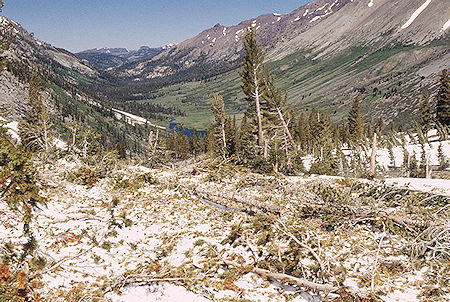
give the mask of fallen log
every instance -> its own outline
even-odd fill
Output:
[[[327,293],[335,293],[339,291],[346,290],[346,288],[337,287],[330,284],[322,284],[309,281],[305,279],[299,278],[289,275],[282,273],[275,273],[265,269],[255,267],[251,267],[250,271],[263,277],[273,279],[280,281],[288,281],[295,284],[300,287],[306,288],[310,290],[322,292]],[[358,290],[354,289],[348,289],[347,291],[352,294],[362,299],[369,299],[368,295]],[[242,269],[248,269],[249,267],[245,266],[229,260],[224,260],[224,263],[227,265]]]
[[[280,214],[281,210],[281,208],[275,205],[267,204],[260,202],[253,201],[240,197],[238,197],[234,195],[231,197],[226,196],[222,194],[217,194],[209,192],[197,190],[193,191],[197,195],[203,196],[207,196],[207,198],[212,199],[212,197],[221,199],[225,200],[239,204],[255,208],[264,212],[268,212],[278,214]]]

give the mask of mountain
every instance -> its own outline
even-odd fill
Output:
[[[286,15],[268,14],[228,27],[218,24],[194,37],[178,44],[148,60],[123,65],[110,69],[111,74],[128,82],[122,88],[118,87],[110,92],[127,97],[125,91],[133,98],[182,106],[188,114],[183,123],[205,128],[210,120],[204,118],[208,110],[207,102],[213,92],[225,93],[227,109],[230,114],[241,114],[245,105],[241,103],[240,84],[236,70],[240,68],[243,54],[243,40],[248,24],[255,28],[258,40],[266,53],[267,67],[277,75],[278,84],[289,92],[291,103],[296,111],[300,112],[316,106],[326,110],[336,120],[342,119],[356,93],[363,93],[363,107],[368,120],[381,116],[389,122],[395,118],[403,123],[414,113],[416,100],[425,86],[433,90],[440,70],[450,65],[449,44],[449,14],[447,0],[315,0]]]
[[[11,31],[13,40],[7,53],[9,60],[26,62],[30,64],[36,64],[46,68],[64,77],[69,81],[74,82],[82,79],[88,81],[90,81],[99,75],[98,71],[81,61],[73,54],[63,49],[55,47],[36,38],[22,27],[21,25],[12,20],[0,16],[0,22],[2,25],[11,24]]]
[[[76,53],[76,56],[81,59],[86,60],[90,64],[95,67],[103,70],[108,69],[112,67],[116,67],[126,63],[135,62],[149,59],[155,56],[168,47],[152,48],[147,46],[143,46],[136,50],[128,50],[125,48],[105,48],[97,49],[97,48],[86,50]]]
[[[219,70],[228,70],[236,67],[242,56],[243,46],[242,42],[247,28],[250,24],[256,29],[258,39],[265,49],[270,49],[283,39],[291,39],[311,27],[311,19],[315,22],[325,19],[330,15],[345,6],[350,0],[336,1],[332,3],[326,0],[316,0],[286,15],[273,13],[260,16],[254,19],[243,21],[237,25],[228,27],[218,24],[213,27],[202,32],[198,35],[174,46],[151,59],[146,61],[119,67],[113,73],[121,77],[142,78],[155,78],[169,76],[175,76],[179,73],[184,75],[188,74],[190,78],[202,77],[216,73],[216,71],[209,71],[205,66],[223,67]]]
[[[69,135],[65,126],[69,123],[76,121],[85,126],[89,126],[102,134],[102,142],[105,147],[109,148],[120,142],[135,154],[145,149],[145,142],[141,136],[144,130],[137,126],[128,125],[126,121],[118,120],[117,115],[112,108],[112,104],[106,102],[98,98],[85,89],[86,85],[102,85],[111,84],[112,79],[83,61],[73,54],[63,49],[57,48],[34,37],[19,24],[4,17],[0,17],[1,26],[10,24],[10,31],[12,38],[9,48],[4,54],[7,60],[7,69],[0,72],[0,110],[7,110],[6,120],[18,121],[28,112],[28,83],[32,72],[37,71],[45,89],[43,96],[56,131],[63,136]],[[166,108],[158,107],[162,110]]]

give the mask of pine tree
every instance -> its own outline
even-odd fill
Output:
[[[348,126],[345,120],[343,120],[340,129],[340,136],[342,144],[348,146],[349,144],[349,133]]]
[[[384,125],[382,118],[381,117],[377,120],[377,124],[376,122],[374,130],[378,135],[379,136],[381,136],[381,132],[383,131]]]
[[[271,156],[276,160],[273,162],[276,172],[279,166],[280,171],[291,174],[294,170],[293,159],[297,154],[297,150],[295,142],[290,130],[290,122],[293,118],[293,114],[287,102],[287,94],[283,94],[280,89],[275,86],[275,80],[273,74],[268,73],[265,79],[265,85],[264,98],[266,101],[265,108],[265,117],[267,121],[265,127],[267,130],[268,135],[271,139],[271,145],[273,149],[271,153],[276,155],[275,157]]]
[[[296,134],[298,142],[300,146],[301,151],[305,153],[309,153],[310,132],[309,122],[306,120],[305,115],[304,113],[301,113],[298,120],[297,125]]]
[[[420,175],[419,167],[417,158],[417,154],[415,150],[413,150],[413,153],[411,157],[410,158],[410,165],[411,177],[419,177]]]
[[[258,147],[256,143],[255,136],[255,128],[256,128],[254,124],[249,122],[250,119],[252,119],[250,111],[247,111],[244,115],[241,121],[241,125],[239,135],[240,148],[238,152],[239,157],[240,161],[243,165],[249,166],[256,159]]]
[[[362,138],[363,140],[364,130],[363,121],[360,109],[360,98],[357,96],[354,100],[351,108],[348,115],[348,124],[350,139],[354,146],[358,146],[361,144]]]
[[[428,90],[424,90],[423,94],[422,95],[422,100],[418,106],[420,113],[419,123],[425,133],[427,133],[431,122],[432,120],[431,110],[430,99],[430,94]]]
[[[35,238],[31,229],[31,224],[33,220],[33,209],[40,205],[45,203],[46,199],[40,195],[40,187],[37,182],[37,173],[32,161],[32,155],[20,144],[15,144],[8,133],[8,129],[4,125],[6,122],[0,120],[0,201],[6,203],[10,209],[19,214],[23,227],[23,237],[28,239],[23,245],[21,254],[12,252],[8,255],[3,252],[7,251],[3,248],[1,254],[2,262],[2,275],[0,282],[0,301],[41,301],[40,294],[32,290],[40,285],[39,280],[41,276],[42,267],[36,265],[38,259],[42,259],[42,257],[37,257],[36,251],[37,243]],[[0,56],[8,46],[4,39],[0,38]],[[2,72],[7,60],[0,60],[0,72]],[[0,27],[0,36],[4,37],[5,31],[5,27]],[[31,269],[25,273],[23,268],[27,266]],[[3,1],[0,1],[0,13],[3,6]],[[31,285],[32,280],[34,286]],[[18,286],[19,281],[21,285]]]
[[[225,124],[227,119],[224,107],[224,104],[223,97],[218,94],[214,93],[213,98],[211,101],[211,111],[214,113],[216,125],[220,130],[221,139],[222,143],[221,152],[224,160],[227,156],[227,141],[225,129]]]
[[[439,91],[436,97],[437,101],[436,110],[436,119],[440,124],[450,126],[450,75],[447,69],[443,69],[440,79]]]
[[[287,94],[283,95],[280,89],[275,86],[275,81],[274,77],[272,73],[268,73],[265,79],[265,85],[264,98],[266,101],[266,109],[273,119],[277,120],[277,124],[282,128],[293,147],[295,143],[289,127],[290,121],[292,120],[293,114],[287,102]]]
[[[19,134],[23,145],[29,150],[33,152],[42,151],[48,152],[52,144],[53,134],[51,130],[52,124],[45,106],[43,102],[43,86],[36,72],[34,72],[31,77],[28,92],[29,96],[28,100],[28,104],[30,108],[27,114],[19,124]]]
[[[440,142],[438,148],[438,153],[439,165],[439,169],[442,170],[446,169],[448,166],[447,158],[444,153],[443,151],[442,142]]]
[[[263,102],[264,84],[264,79],[265,75],[264,70],[264,56],[261,49],[256,40],[255,33],[252,26],[249,26],[244,40],[245,56],[243,71],[239,72],[243,83],[242,88],[247,100],[250,105],[250,110],[255,112],[254,116],[257,130],[257,143],[259,148],[258,153],[266,158],[267,158],[267,152],[265,146],[262,121],[263,115],[261,107]]]
[[[325,113],[314,108],[313,108],[309,116],[310,134],[311,141],[312,151],[320,160],[324,160],[327,155],[331,152],[332,148],[333,126],[330,117]]]

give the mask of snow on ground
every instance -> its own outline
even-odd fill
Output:
[[[450,180],[438,179],[431,179],[409,178],[386,178],[385,183],[396,187],[403,188],[416,191],[432,193],[441,195],[450,196]]]
[[[431,0],[426,0],[424,4],[423,4],[413,13],[409,19],[401,28],[401,29],[405,29],[411,25],[414,21],[427,7],[431,2]]]
[[[430,161],[430,165],[439,165],[438,150],[440,142],[432,142],[429,144],[425,144],[424,148],[426,156],[428,156]],[[377,164],[387,170],[391,163],[389,150],[385,148],[377,150]],[[395,167],[401,167],[403,164],[403,148],[398,146],[392,148],[394,156]],[[415,152],[416,158],[420,163],[421,154],[422,150],[421,145],[417,144],[409,144],[405,147],[411,157]],[[450,154],[450,141],[443,141],[442,146],[443,154],[448,157]]]
[[[20,141],[18,125],[18,122],[14,121],[13,121],[11,122],[10,122],[5,125],[8,129],[8,133],[10,134],[12,138],[18,140],[16,141]]]
[[[374,0],[370,0],[369,4],[368,2],[368,7],[372,7],[374,4]]]
[[[148,120],[139,116],[126,112],[116,109],[112,109],[115,113],[116,118],[119,119],[125,117],[127,123],[134,125],[135,124],[147,124],[154,127],[161,129],[166,129],[166,128],[152,123]]]
[[[148,287],[130,286],[123,289],[121,295],[116,294],[112,294],[108,295],[108,298],[112,299],[113,302],[144,302],[148,301],[169,302],[207,302],[211,300],[205,298],[188,291],[183,287],[168,283],[166,284],[154,284]]]
[[[207,172],[194,176],[186,170],[158,170],[137,166],[127,166],[90,187],[65,181],[65,175],[78,166],[65,160],[60,160],[53,169],[59,173],[48,180],[55,184],[45,189],[44,194],[49,200],[46,206],[36,213],[33,230],[39,245],[39,250],[47,259],[48,263],[44,277],[44,296],[51,300],[81,284],[87,288],[95,290],[111,283],[125,274],[137,274],[142,273],[155,278],[165,278],[164,271],[177,270],[197,270],[197,275],[202,276],[200,269],[208,262],[203,249],[211,244],[223,258],[240,257],[246,264],[252,264],[255,256],[253,251],[240,245],[236,246],[223,242],[236,224],[246,220],[249,216],[238,211],[230,213],[218,210],[203,203],[201,199],[189,193],[189,189],[201,190],[233,196],[238,195],[249,200],[273,201],[284,200],[288,207],[282,211],[289,213],[291,203],[302,202],[305,195],[287,196],[283,188],[301,188],[311,181],[337,182],[341,178],[325,176],[315,177],[290,177],[285,179],[238,173],[236,177],[215,182],[207,181]],[[312,293],[283,289],[278,285],[252,273],[247,273],[234,281],[225,281],[218,276],[226,272],[222,267],[217,272],[208,270],[208,282],[199,287],[190,287],[182,282],[153,282],[146,286],[126,285],[118,292],[110,292],[105,296],[114,302],[165,301],[193,301],[203,302],[221,299],[235,300],[241,298],[253,301],[286,301],[295,297],[294,301],[319,301]],[[376,244],[386,237],[393,242],[402,243],[402,238],[374,231],[360,224],[351,229],[330,233],[324,230],[312,220],[307,220],[304,226],[323,243],[320,255],[326,259],[344,258],[343,264],[348,271],[346,285],[357,288],[361,275],[370,273],[376,261]],[[384,276],[390,279],[379,286],[389,293],[385,301],[396,301],[404,298],[414,301],[419,299],[421,285],[425,282],[422,276],[413,277],[414,269],[398,276]],[[0,203],[0,242],[22,243],[20,224],[4,203]],[[403,186],[408,183],[411,189],[435,192],[439,189],[449,189],[449,181],[432,180],[390,179],[385,182],[390,185]],[[138,189],[116,187],[114,179],[131,179],[143,173],[150,173],[160,183],[145,185]],[[314,259],[306,253],[299,262],[305,269],[315,265]],[[407,261],[399,256],[386,254],[383,261]],[[155,261],[162,267],[151,271],[147,266]],[[206,244],[198,244],[200,239]]]

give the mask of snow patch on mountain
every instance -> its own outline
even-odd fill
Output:
[[[450,19],[443,25],[442,30],[443,31],[444,31],[450,27]]]
[[[368,2],[368,7],[372,7],[374,4],[374,0],[370,0],[369,4]]]
[[[410,26],[413,22],[427,7],[431,2],[431,0],[426,0],[424,4],[417,9],[411,16],[409,20],[401,27],[401,29],[405,29]]]
[[[309,9],[306,9],[306,10],[303,15],[304,16],[305,16],[309,13]]]
[[[327,2],[326,4],[316,10],[317,11],[323,10],[327,5],[329,5]]]

